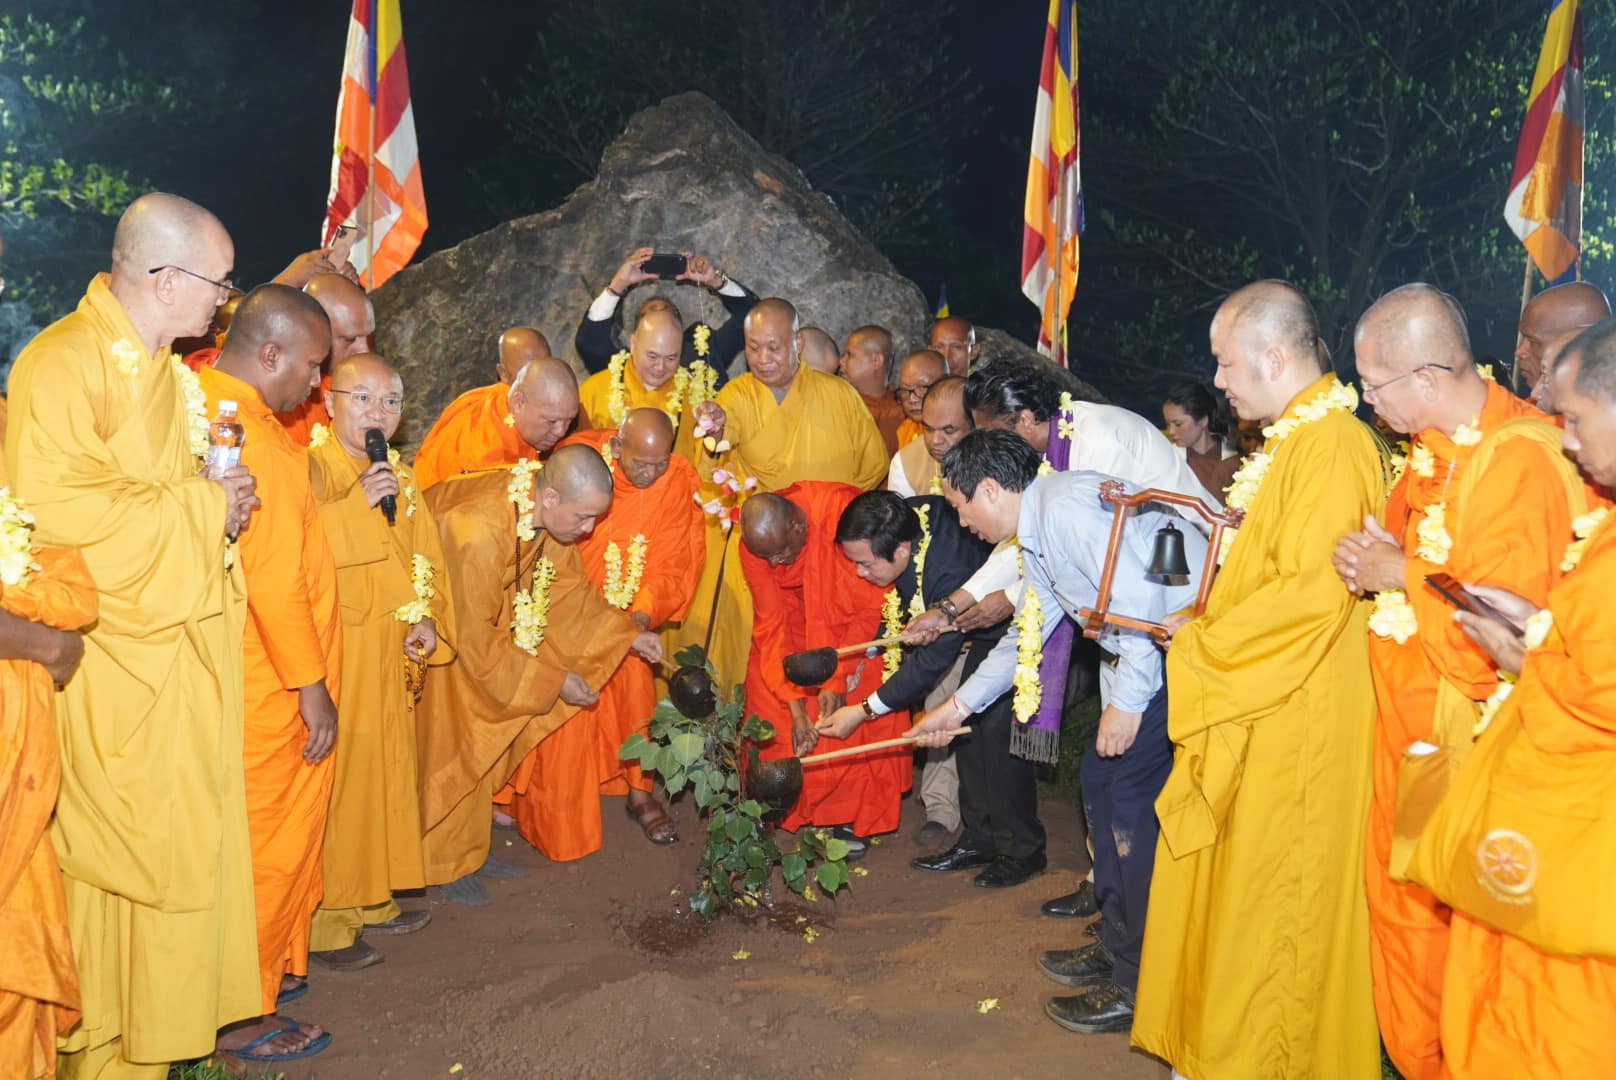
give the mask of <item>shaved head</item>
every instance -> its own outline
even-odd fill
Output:
[[[760,493],[752,496],[742,505],[741,518],[742,542],[752,554],[774,566],[789,564],[795,561],[806,541],[807,521],[803,510],[787,499],[774,493]]]
[[[683,351],[683,324],[670,304],[642,312],[630,340],[630,353],[636,375],[647,390],[658,390],[673,377],[679,366]]]
[[[401,376],[395,367],[379,354],[366,352],[347,357],[333,364],[331,372],[331,386],[337,389],[346,389],[355,382],[372,379],[381,379],[385,381],[396,381],[402,386]]]
[[[555,357],[542,357],[529,362],[519,370],[507,393],[509,411],[518,432],[526,442],[541,454],[549,452],[563,437],[577,415],[579,408],[578,382],[570,366]]]
[[[1355,333],[1355,349],[1370,342],[1400,373],[1425,364],[1439,363],[1457,367],[1473,364],[1467,325],[1462,309],[1452,297],[1427,284],[1413,283],[1392,290],[1371,305],[1359,319]]]
[[[375,353],[360,353],[332,363],[330,375],[330,387],[326,395],[326,408],[332,419],[332,431],[338,442],[354,457],[366,456],[365,431],[374,428],[381,431],[386,439],[391,439],[402,418],[403,383],[400,374],[387,360]],[[388,408],[389,401],[396,401],[399,408]]]
[[[1277,346],[1285,349],[1301,362],[1312,356],[1317,374],[1324,373],[1319,353],[1320,339],[1317,317],[1309,300],[1292,286],[1282,281],[1266,280],[1253,283],[1236,291],[1225,300],[1216,318],[1226,318],[1244,334],[1261,341],[1266,346]]]
[[[882,397],[888,393],[892,355],[892,338],[888,331],[878,325],[866,325],[853,330],[846,340],[841,356],[841,375],[867,397]]]
[[[124,211],[115,230],[110,288],[152,352],[178,338],[201,337],[209,332],[215,310],[228,297],[235,250],[228,233],[212,213],[185,198],[157,192],[136,198]]]
[[[331,323],[331,354],[333,362],[351,355],[369,351],[369,339],[375,329],[374,312],[370,301],[362,288],[340,274],[325,273],[314,276],[304,287],[305,294],[316,300],[325,311]]]
[[[1211,323],[1209,335],[1212,354],[1218,363],[1215,385],[1226,392],[1231,405],[1242,418],[1270,422],[1281,416],[1293,397],[1326,372],[1315,313],[1308,299],[1286,282],[1267,280],[1250,284],[1230,295],[1220,306]]]
[[[795,307],[781,298],[767,298],[758,302],[746,316],[743,326],[747,362],[751,374],[771,390],[778,398],[783,397],[795,377],[799,362],[799,320]]]
[[[910,353],[898,368],[896,393],[899,403],[910,420],[917,423],[922,423],[922,404],[930,388],[948,375],[946,361],[940,353],[930,349],[921,349]]]
[[[1522,311],[1519,323],[1520,340],[1515,353],[1518,374],[1525,387],[1534,391],[1549,365],[1543,353],[1551,340],[1596,324],[1610,316],[1610,305],[1602,291],[1587,282],[1571,282],[1544,290],[1531,299]]]
[[[513,326],[504,331],[499,338],[498,347],[499,358],[496,365],[496,375],[501,383],[509,385],[517,372],[530,361],[553,355],[548,341],[544,334],[535,328],[527,326]]]
[[[636,488],[650,488],[666,471],[670,462],[677,430],[666,414],[660,408],[642,407],[628,411],[612,443],[612,449],[625,475]]]
[[[1435,428],[1451,433],[1461,424],[1474,421],[1485,402],[1488,387],[1474,367],[1465,315],[1455,299],[1428,284],[1415,283],[1396,288],[1379,299],[1360,317],[1354,334],[1355,356],[1366,399],[1393,429],[1412,434]]]
[[[974,428],[965,398],[966,380],[957,376],[945,376],[930,386],[926,393],[921,407],[923,436],[928,454],[939,463],[947,451]]]
[[[164,193],[153,193],[136,198],[125,210],[116,226],[112,256],[114,271],[123,271],[135,276],[146,275],[150,268],[171,264],[190,268],[207,252],[209,245],[221,239],[228,246],[228,234],[216,216],[196,203],[178,196]]]
[[[321,366],[329,350],[330,325],[321,306],[292,287],[268,283],[253,290],[242,299],[217,363],[217,369],[255,387],[264,403],[273,411],[286,411],[303,402],[319,382]]]
[[[834,340],[828,332],[816,326],[805,327],[800,331],[799,336],[802,360],[810,366],[824,373],[834,375],[840,371],[840,356]]]
[[[611,503],[613,486],[611,473],[601,455],[592,447],[580,444],[557,447],[546,461],[539,475],[535,503],[536,524],[564,543],[571,543],[592,531],[597,518],[607,512]]]
[[[950,374],[963,377],[981,354],[974,325],[962,317],[950,316],[934,321],[928,334],[927,346],[944,357]]]

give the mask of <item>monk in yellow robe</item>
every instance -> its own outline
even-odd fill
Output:
[[[595,703],[600,689],[631,650],[655,664],[662,656],[660,641],[627,614],[607,604],[585,573],[575,545],[611,507],[612,477],[599,453],[589,446],[557,447],[541,470],[528,464],[453,478],[427,491],[425,501],[438,523],[449,574],[458,638],[456,659],[428,680],[417,718],[427,881],[444,885],[447,899],[479,906],[489,903],[488,893],[474,875],[521,876],[490,856],[491,798],[532,749],[583,706]]]
[[[426,885],[421,836],[416,739],[416,697],[429,665],[440,666],[452,660],[452,615],[447,570],[435,524],[408,469],[391,452],[388,461],[372,463],[366,453],[366,431],[375,430],[390,439],[399,425],[404,400],[402,378],[382,357],[366,353],[340,361],[333,367],[326,406],[334,421],[330,430],[317,429],[309,454],[311,485],[334,556],[343,623],[342,682],[345,704],[334,753],[334,776],[323,851],[323,896],[310,930],[311,958],[335,970],[356,970],[382,960],[382,953],[360,934],[406,934],[425,928],[432,916],[427,907],[401,912],[393,893]]]
[[[315,425],[330,427],[331,417],[326,407],[324,392],[330,388],[329,372],[335,364],[346,358],[368,352],[375,325],[373,306],[361,286],[343,275],[336,273],[320,273],[311,278],[302,290],[317,301],[327,314],[331,328],[329,357],[323,370],[319,391],[292,408],[278,413],[276,417],[297,445],[308,447]]]
[[[414,474],[423,491],[454,475],[512,465],[525,459],[543,459],[568,431],[579,412],[578,384],[571,367],[556,358],[544,357],[525,363],[509,387],[498,384],[469,391],[452,402],[424,438],[413,463]]]
[[[1377,1014],[1388,1055],[1406,1080],[1436,1080],[1443,1075],[1439,1025],[1449,911],[1429,890],[1401,879],[1405,857],[1393,854],[1400,770],[1411,747],[1421,743],[1467,754],[1478,713],[1499,682],[1496,665],[1452,620],[1452,605],[1425,582],[1428,575],[1441,573],[1506,589],[1539,604],[1548,601],[1572,518],[1583,513],[1584,491],[1576,469],[1560,450],[1560,434],[1533,406],[1476,372],[1462,314],[1450,299],[1427,285],[1408,285],[1386,294],[1361,317],[1355,335],[1355,355],[1368,400],[1393,429],[1412,433],[1409,465],[1392,491],[1385,513],[1344,538],[1336,549],[1336,566],[1350,589],[1379,594],[1370,627],[1370,657],[1378,706],[1367,852],[1367,882]]]
[[[15,493],[34,515],[36,544],[78,549],[97,585],[99,612],[86,634],[82,665],[56,697],[56,727],[63,772],[51,835],[61,867],[82,1001],[82,1019],[60,1041],[59,1075],[163,1079],[171,1062],[210,1054],[220,1026],[262,1013],[257,976],[251,868],[243,782],[241,658],[245,595],[239,568],[228,565],[226,536],[250,530],[253,478],[240,465],[207,479],[198,473],[207,440],[201,393],[168,348],[174,338],[202,334],[226,292],[234,253],[228,234],[208,211],[176,196],[152,193],[131,203],[116,227],[111,273],[94,278],[77,310],[49,327],[21,352],[12,371],[6,462]]]
[[[619,431],[589,430],[566,440],[591,446],[611,464],[614,479],[611,508],[577,544],[585,572],[611,607],[627,612],[644,629],[659,633],[685,615],[704,556],[703,513],[696,499],[699,486],[694,466],[674,452],[674,425],[660,408],[637,408],[627,413]],[[582,858],[601,847],[600,795],[627,795],[627,808],[652,843],[669,844],[677,839],[673,822],[652,793],[653,781],[633,762],[619,761],[618,751],[631,732],[644,733],[658,697],[653,668],[636,655],[626,658],[599,691],[598,701],[582,709],[537,745],[496,798],[496,803],[508,803],[517,828],[529,842],[553,862]]]
[[[68,681],[84,650],[79,630],[95,621],[97,592],[79,553],[68,549],[35,547],[29,558],[30,566],[0,568],[0,936],[7,944],[0,952],[0,1063],[10,1074],[30,1080],[56,1076],[57,1035],[78,1020],[80,993],[69,937],[67,909],[58,862],[47,833],[61,779],[54,715],[54,687]],[[13,503],[0,462],[0,504]],[[10,509],[26,512],[19,502]]]
[[[801,480],[836,481],[870,491],[886,478],[890,458],[876,426],[857,391],[846,380],[814,370],[800,361],[796,311],[787,301],[772,297],[756,304],[743,323],[749,371],[726,383],[717,398],[726,420],[719,465],[741,485],[754,480],[756,490],[773,491]],[[709,515],[704,571],[680,637],[682,645],[703,643],[722,565],[722,586],[709,652],[721,688],[734,687],[745,679],[751,643],[752,601],[739,565],[737,532],[723,528],[717,515]],[[710,486],[704,493],[715,508],[726,509],[725,503]]]
[[[724,412],[713,400],[714,372],[702,359],[685,368],[680,366],[685,332],[677,312],[664,304],[641,312],[626,354],[615,355],[606,369],[585,379],[579,391],[581,413],[592,429],[617,430],[631,409],[647,407],[663,410],[676,425],[675,452],[696,466],[705,462],[708,456],[696,445],[702,436],[722,437]]]
[[[1195,1080],[1286,1076],[1375,1077],[1379,1066],[1361,866],[1368,805],[1373,697],[1367,678],[1367,604],[1343,587],[1330,564],[1333,541],[1379,507],[1384,494],[1381,464],[1371,432],[1351,415],[1357,397],[1327,372],[1311,305],[1287,284],[1261,281],[1226,299],[1210,326],[1217,382],[1241,417],[1274,424],[1254,493],[1238,500],[1246,511],[1200,618],[1170,617],[1176,632],[1167,656],[1169,733],[1175,745],[1174,767],[1155,804],[1160,825],[1131,1041]]]
[[[1575,525],[1561,559],[1569,569],[1548,594],[1546,609],[1505,589],[1470,585],[1510,622],[1461,613],[1457,618],[1502,671],[1520,675],[1508,697],[1490,707],[1483,732],[1419,840],[1410,870],[1453,909],[1442,983],[1441,1036],[1443,1075],[1461,1080],[1519,1076],[1565,1079],[1608,1075],[1616,1055],[1616,942],[1605,901],[1616,884],[1610,859],[1616,840],[1609,808],[1616,802],[1616,700],[1609,659],[1616,618],[1608,598],[1616,578],[1616,519],[1606,505]],[[1616,326],[1606,320],[1580,336],[1548,373],[1569,421],[1564,446],[1606,488],[1616,483]]]

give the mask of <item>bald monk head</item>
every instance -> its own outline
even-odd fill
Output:
[[[215,309],[230,295],[234,248],[227,231],[215,216],[197,204],[172,194],[152,193],[133,200],[120,218],[114,236],[110,287],[152,352],[177,338],[207,335]]]
[[[815,369],[831,375],[840,373],[841,359],[834,340],[827,332],[817,326],[803,327],[799,333],[800,350],[802,361]]]
[[[1298,290],[1281,281],[1259,281],[1234,292],[1221,304],[1210,326],[1210,346],[1217,363],[1216,383],[1242,418],[1270,422],[1281,416],[1292,399],[1323,374],[1317,319],[1309,302]]]
[[[534,523],[562,543],[572,543],[591,532],[597,519],[606,513],[612,502],[612,478],[603,458],[593,447],[579,444],[558,447],[548,458],[538,476],[535,497]]]
[[[1582,331],[1561,351],[1550,372],[1554,398],[1565,420],[1563,444],[1585,473],[1604,489],[1607,495],[1616,490],[1616,319],[1607,319]]]
[[[928,347],[944,357],[950,374],[964,377],[980,356],[980,346],[977,341],[975,327],[967,320],[960,317],[946,317],[937,320],[932,324],[928,336]]]
[[[889,380],[893,347],[891,334],[878,325],[866,325],[853,330],[846,340],[840,359],[840,374],[863,394],[869,397],[885,397],[890,393]]]
[[[636,375],[647,390],[657,390],[667,383],[678,369],[682,355],[684,327],[677,314],[667,305],[642,313],[630,338],[629,351]]]
[[[289,411],[303,402],[320,380],[322,367],[330,348],[330,324],[321,305],[288,285],[264,284],[247,293],[238,308],[215,368],[256,388],[267,408],[277,412]]]
[[[553,355],[547,339],[538,329],[525,326],[513,326],[502,333],[498,342],[499,356],[496,366],[496,374],[499,382],[508,386],[524,365],[533,360]]]
[[[390,440],[400,424],[403,401],[403,386],[401,377],[395,368],[382,357],[373,353],[361,353],[335,362],[330,373],[330,387],[325,396],[326,409],[332,419],[332,431],[337,440],[352,456],[366,457],[365,432],[372,428],[380,430],[386,439]]]
[[[1451,434],[1457,427],[1478,417],[1487,394],[1486,382],[1475,369],[1464,315],[1456,300],[1428,284],[1416,283],[1396,288],[1376,301],[1359,319],[1354,338],[1355,355],[1365,398],[1393,429],[1413,434],[1434,427]]]
[[[331,363],[370,350],[369,339],[376,329],[372,304],[361,287],[340,274],[325,273],[314,276],[303,289],[304,293],[315,299],[326,312],[331,326]]]
[[[564,362],[551,356],[531,361],[519,370],[508,391],[508,406],[516,431],[528,445],[541,454],[547,454],[564,436],[576,417],[579,409],[578,385],[574,371]]]
[[[1537,386],[1547,366],[1543,354],[1548,341],[1570,331],[1579,331],[1600,322],[1611,315],[1610,303],[1600,289],[1586,282],[1571,282],[1547,289],[1533,297],[1523,308],[1519,322],[1520,341],[1514,354],[1521,383],[1528,391]]]
[[[643,407],[630,410],[610,442],[612,452],[627,479],[638,489],[649,488],[666,472],[673,449],[676,432],[673,423],[660,408]]]
[[[746,317],[743,326],[747,362],[751,374],[775,393],[776,397],[783,397],[796,375],[801,345],[798,333],[800,326],[796,309],[789,302],[779,298],[765,298],[754,306]]]
[[[922,405],[929,388],[948,375],[946,361],[940,353],[930,349],[922,349],[910,353],[898,368],[895,396],[909,419],[916,423],[923,423]]]
[[[742,506],[741,519],[742,541],[751,553],[774,567],[794,563],[806,543],[807,520],[802,510],[784,497],[771,493],[759,493],[748,499]]]
[[[926,393],[922,406],[923,436],[928,454],[939,463],[947,451],[973,429],[972,419],[965,405],[965,379],[955,376],[945,376],[933,384]]]

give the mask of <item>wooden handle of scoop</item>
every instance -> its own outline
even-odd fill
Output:
[[[801,764],[805,765],[842,758],[855,756],[880,750],[913,744],[919,737],[899,737],[854,747],[848,747],[800,758]],[[971,730],[968,725],[942,733],[950,735],[968,734]]]
[[[876,648],[901,643],[902,635],[900,634],[841,647],[835,650],[837,656],[841,657],[864,651],[871,648]],[[940,632],[944,634],[959,632],[951,627]]]

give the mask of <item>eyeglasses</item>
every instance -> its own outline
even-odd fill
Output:
[[[931,386],[926,386],[912,388],[900,386],[893,391],[894,397],[901,401],[906,400],[922,400]]]
[[[1418,366],[1404,374],[1372,386],[1364,382],[1362,388],[1362,395],[1366,399],[1376,395],[1386,387],[1408,378],[1421,371],[1431,369],[1452,372],[1453,368],[1448,365],[1433,363],[1426,363]]]
[[[389,413],[399,413],[405,400],[399,395],[378,396],[362,391],[348,391],[332,389],[331,393],[349,396],[355,405],[362,409],[368,408],[374,403],[379,403],[383,410]]]
[[[228,275],[223,280],[215,280],[180,266],[171,264],[166,264],[148,269],[148,275],[154,275],[166,269],[172,269],[207,283],[222,291],[228,292],[236,288]]]

